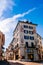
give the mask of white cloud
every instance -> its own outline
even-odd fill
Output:
[[[34,9],[31,9],[24,13],[15,15],[13,17],[9,18],[6,19],[1,21],[0,24],[0,30],[4,32],[10,31],[8,30],[11,29],[11,26],[8,26],[11,24],[13,28],[13,24],[14,26],[16,22],[17,24],[16,20],[21,17],[23,17],[36,9],[37,8],[32,8]]]
[[[0,19],[1,17],[2,16],[4,11],[7,11],[7,9],[12,10],[14,8],[11,6],[17,5],[11,0],[0,0]]]
[[[28,14],[35,10],[37,8],[33,8],[29,10],[28,11],[21,14],[18,14],[12,17],[15,19],[21,17],[23,17]]]

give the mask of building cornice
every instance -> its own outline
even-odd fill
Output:
[[[38,25],[28,21],[24,22],[26,21],[18,21],[18,22],[13,32],[14,33],[19,23],[23,23],[27,24],[36,25],[36,26]]]

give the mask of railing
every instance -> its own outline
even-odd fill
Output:
[[[25,46],[25,48],[35,48],[35,45],[31,45],[33,46],[27,46],[29,47]]]
[[[16,49],[18,46],[18,44],[17,44],[14,49]]]

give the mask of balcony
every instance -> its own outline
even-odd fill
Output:
[[[42,51],[42,46],[38,45],[37,44],[36,49]]]
[[[18,48],[18,43],[15,47],[15,49]]]
[[[18,43],[14,48],[14,52],[16,52],[19,48]]]
[[[36,48],[35,45],[30,45],[32,46],[25,46],[25,48]]]

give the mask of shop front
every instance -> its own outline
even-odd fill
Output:
[[[32,54],[27,54],[28,59],[32,61],[34,60],[34,55]]]
[[[34,59],[34,53],[32,48],[30,48],[26,50],[27,59],[33,61]]]

